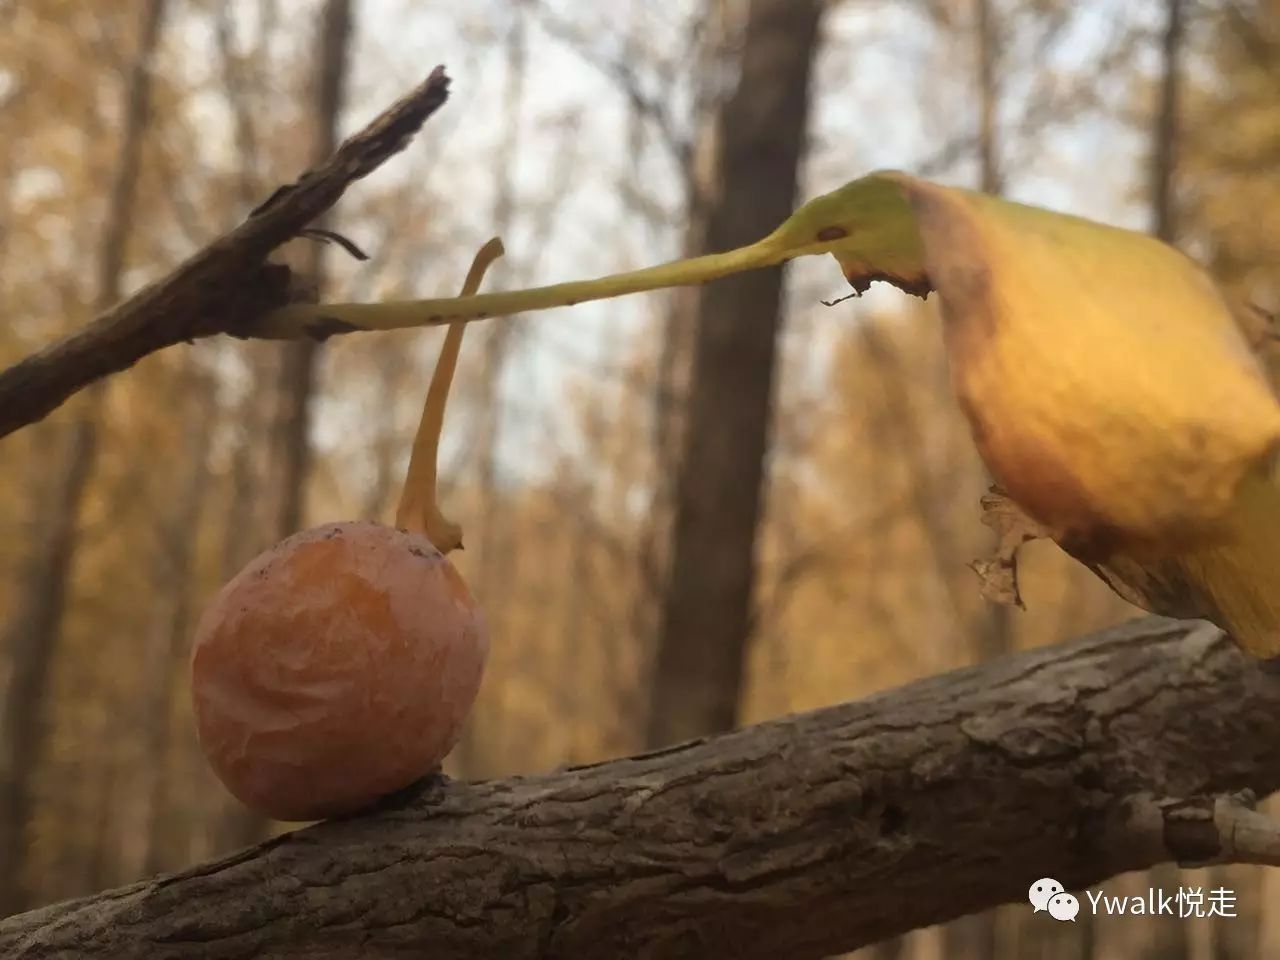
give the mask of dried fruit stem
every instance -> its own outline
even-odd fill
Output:
[[[455,322],[449,326],[429,385],[419,426],[415,438],[402,494],[396,513],[396,526],[423,532],[444,554],[462,546],[461,527],[442,516],[437,502],[438,452],[445,410],[466,324]],[[489,266],[505,252],[501,240],[494,237],[483,245],[475,256],[461,290],[461,296],[471,296],[478,289]]]

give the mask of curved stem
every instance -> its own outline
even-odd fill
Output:
[[[439,443],[448,396],[455,371],[465,326],[455,321],[448,329],[429,385],[396,515],[397,526],[422,532],[444,553],[461,546],[461,528],[443,516],[438,507],[437,495]],[[480,285],[489,266],[505,252],[501,240],[494,238],[484,244],[475,256],[461,290],[461,297],[472,296]]]

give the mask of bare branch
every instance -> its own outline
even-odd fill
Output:
[[[84,328],[0,373],[0,437],[47,415],[73,394],[106,375],[124,370],[146,355],[177,343],[224,332],[242,336],[263,314],[297,298],[287,266],[265,262],[268,255],[329,209],[353,182],[365,176],[403,148],[447,98],[449,80],[440,66],[420,85],[347,141],[324,163],[303,175],[295,184],[280,188],[238,227],[211,243],[167,276],[100,315]]]
[[[20,960],[53,957],[308,957],[378,956],[595,958],[708,956],[818,958],[1007,902],[1024,902],[1028,884],[1049,875],[1075,890],[1159,862],[1277,862],[1277,828],[1247,806],[1280,785],[1280,679],[1206,624],[1149,618],[1099,635],[953,672],[873,697],[636,757],[536,776],[475,783],[431,779],[365,814],[304,829],[219,861],[139,884],[0,921],[0,955]]]
[[[1155,853],[1168,853],[1182,866],[1193,867],[1226,862],[1280,866],[1280,824],[1253,809],[1256,798],[1252,791],[1244,790],[1216,796],[1185,798],[1159,798],[1143,794],[1130,799],[1130,814],[1123,827],[1132,842],[1144,844]]]

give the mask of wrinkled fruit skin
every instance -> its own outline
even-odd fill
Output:
[[[213,599],[198,625],[192,657],[192,690],[200,744],[220,780],[245,805],[281,821],[318,819],[351,812],[409,784],[434,769],[453,747],[477,693],[488,650],[488,638],[479,609],[453,566],[424,536],[367,522],[327,524],[292,536],[255,558]]]

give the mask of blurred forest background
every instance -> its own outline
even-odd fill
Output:
[[[508,244],[487,289],[590,276],[757,239],[801,200],[881,166],[895,167],[1154,232],[1180,245],[1265,309],[1280,308],[1280,0],[476,0],[466,3],[396,0],[0,0],[0,362],[15,362],[176,265],[442,61],[454,79],[452,99],[404,155],[352,190],[329,222],[372,254],[362,265],[331,246],[300,242],[290,254],[332,300],[452,294],[476,246],[495,232]],[[471,326],[445,430],[444,505],[468,530],[458,564],[489,617],[493,652],[478,706],[449,772],[485,778],[598,759],[836,701],[1120,621],[1136,613],[1049,544],[1033,544],[1024,567],[1025,612],[986,605],[966,564],[992,546],[976,505],[987,481],[949,391],[936,308],[886,289],[827,308],[848,287],[827,258],[690,290]],[[207,771],[195,743],[187,689],[187,645],[204,601],[257,551],[298,528],[345,517],[389,519],[440,335],[410,331],[287,345],[215,339],[164,352],[76,398],[47,420],[0,442],[0,915],[181,867],[265,836],[275,827],[243,812]],[[1091,917],[1060,925],[1020,904],[862,951],[866,958],[1259,958],[1280,956],[1279,877],[1256,868],[1125,876],[1103,886],[1108,895],[1222,885],[1236,892],[1238,917],[1193,920]]]

